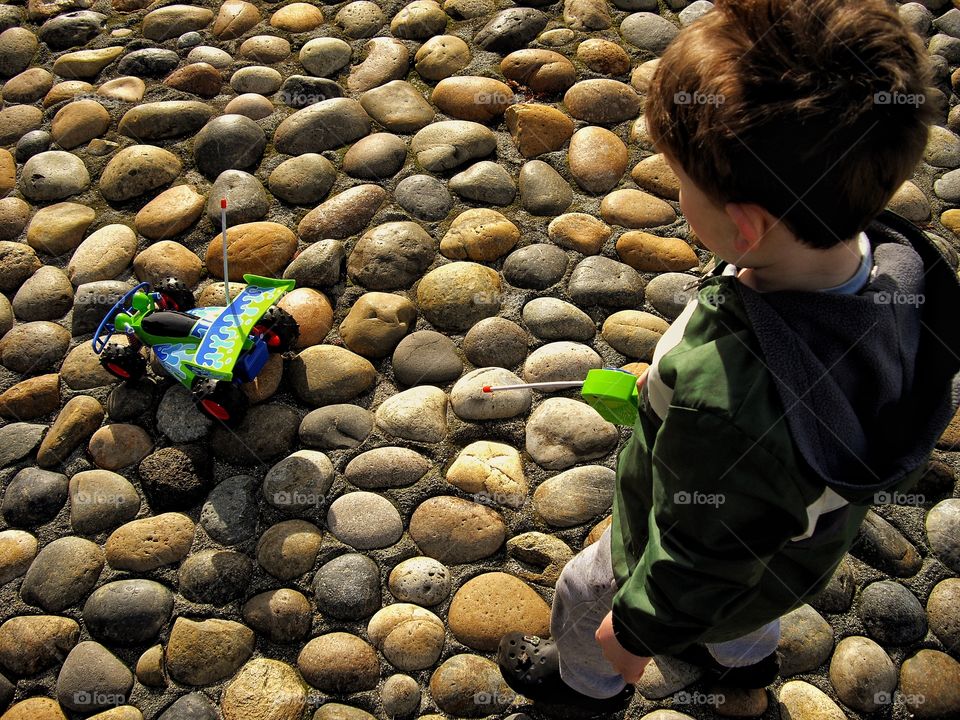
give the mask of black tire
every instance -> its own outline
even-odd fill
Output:
[[[184,312],[188,310],[193,309],[196,305],[193,294],[185,284],[175,278],[171,277],[161,281],[154,289],[160,296],[160,309],[165,310],[172,310]]]
[[[108,343],[100,354],[99,359],[101,366],[111,374],[125,381],[136,381],[143,377],[146,371],[146,359],[139,353],[139,348],[129,345],[120,345],[116,343]]]
[[[213,380],[206,378],[197,378],[193,385],[193,398],[198,409],[204,414],[211,418],[220,422],[229,427],[235,427],[241,423],[246,412],[249,402],[239,385],[230,382]]]
[[[292,349],[300,334],[299,327],[295,319],[283,309],[273,305],[261,318],[253,329],[253,332],[260,335],[264,338],[271,353],[283,353]]]

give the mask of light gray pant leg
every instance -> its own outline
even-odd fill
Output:
[[[609,698],[619,693],[626,685],[621,675],[608,663],[595,639],[595,633],[603,619],[610,610],[617,587],[613,572],[610,551],[610,527],[595,543],[579,553],[566,565],[557,582],[551,617],[551,634],[558,646],[561,677],[566,684],[582,694],[599,699]]]
[[[719,643],[706,643],[707,649],[717,662],[727,667],[741,667],[753,664],[758,662],[775,651],[779,643],[780,635],[780,620],[779,618],[752,632],[730,641]]]

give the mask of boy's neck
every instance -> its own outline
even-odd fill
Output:
[[[780,250],[761,263],[742,268],[737,275],[738,279],[746,285],[759,292],[768,292],[786,290],[814,291],[835,287],[852,278],[859,268],[862,258],[858,245],[858,238],[852,238],[827,249],[814,248],[795,241],[783,244]]]

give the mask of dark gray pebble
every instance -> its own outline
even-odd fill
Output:
[[[568,262],[568,256],[563,250],[555,245],[536,243],[515,250],[504,260],[503,271],[505,279],[514,286],[527,289],[544,289],[558,282],[565,274]]]
[[[130,646],[152,641],[169,621],[173,611],[174,595],[168,588],[152,580],[140,579],[129,579],[108,583],[94,591],[83,606],[84,625],[95,639],[111,645]]]
[[[323,612],[337,619],[357,620],[371,615],[381,607],[380,571],[376,563],[372,559],[360,554],[350,553],[336,558],[321,567],[315,577],[313,587],[318,607]]]
[[[403,179],[397,186],[394,193],[395,200],[402,208],[416,218],[427,221],[435,221],[443,219],[449,212],[453,204],[452,198],[447,188],[443,182],[436,178],[424,175],[416,175]]]
[[[5,521],[14,527],[32,528],[51,520],[56,516],[66,503],[68,491],[68,480],[66,476],[59,473],[33,468],[25,468],[16,475],[7,487],[0,510]]]

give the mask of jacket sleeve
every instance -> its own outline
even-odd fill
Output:
[[[652,509],[647,519],[649,539],[635,570],[615,595],[612,608],[614,633],[624,649],[642,656],[677,653],[698,640],[710,629],[719,628],[755,596],[770,559],[792,538],[806,530],[806,503],[779,459],[725,418],[708,411],[671,406],[652,447]]]

